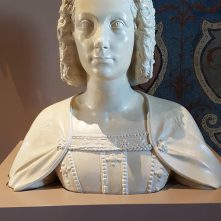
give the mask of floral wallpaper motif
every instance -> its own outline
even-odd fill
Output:
[[[190,111],[197,123],[208,145],[221,155],[221,63],[221,0],[163,0],[153,0],[156,10],[156,18],[158,25],[161,24],[162,31],[161,36],[162,43],[157,45],[156,50],[155,81],[159,78],[161,79],[160,83],[156,84],[154,90],[151,90],[155,82],[137,86],[147,93],[151,93],[158,97],[172,100],[183,105]],[[159,76],[159,65],[166,67],[162,79],[162,70]]]

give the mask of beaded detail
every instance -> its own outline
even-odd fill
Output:
[[[100,157],[101,161],[101,173],[102,189],[102,193],[106,193],[104,194],[108,193],[108,178],[107,163],[105,155],[105,153],[101,153]]]
[[[128,172],[127,157],[127,152],[125,152],[121,163],[122,171],[122,193],[123,195],[127,195],[128,193]]]
[[[121,166],[121,173],[122,181],[121,179],[122,189],[122,193],[123,195],[127,195],[128,193],[128,171],[127,166],[128,168],[127,161],[127,152],[121,153],[123,152],[115,153],[107,153],[103,152],[100,154],[101,168],[101,175],[102,189],[102,193],[107,193],[109,192],[109,188],[108,186],[109,182],[108,173],[108,164],[113,167],[117,166],[116,165],[116,164],[120,164]]]
[[[71,167],[71,171],[74,181],[75,187],[76,185],[77,192],[83,192],[82,189],[78,176],[76,169],[75,163],[73,158],[70,152],[66,153],[68,154],[68,157],[69,163]]]
[[[57,149],[60,150],[67,149],[67,154],[64,159],[65,167],[70,169],[64,171],[64,164],[61,163],[60,171],[62,176],[59,177],[66,189],[79,192],[89,192],[93,191],[108,194],[115,193],[125,195],[132,193],[140,193],[141,187],[136,187],[134,178],[139,174],[139,179],[145,180],[146,185],[143,185],[142,193],[150,193],[158,191],[164,187],[167,181],[170,172],[163,166],[152,151],[153,148],[149,141],[148,133],[144,132],[135,134],[104,136],[106,135],[96,136],[72,136],[68,146],[66,140],[60,140]],[[159,151],[166,153],[167,149],[166,143],[159,139],[158,146]],[[79,165],[78,156],[82,159],[89,159]],[[137,165],[141,168],[144,173],[136,172]],[[139,164],[133,164],[135,159]],[[97,181],[93,181],[95,176]],[[90,159],[94,159],[91,162]]]
[[[97,151],[126,151],[130,152],[139,151],[151,151],[153,147],[152,146],[148,141],[147,138],[148,135],[146,131],[142,133],[130,134],[124,135],[118,136],[120,135],[106,136],[72,136],[72,142],[69,148],[67,148],[71,151]],[[62,139],[57,147],[58,150],[63,150],[66,146],[66,142]]]
[[[153,153],[152,155],[151,166],[149,180],[148,181],[147,188],[147,192],[150,193],[152,192],[153,181],[155,169],[155,163],[156,157]]]

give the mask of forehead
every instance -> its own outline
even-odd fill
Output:
[[[88,13],[96,15],[103,15],[115,13],[119,12],[123,12],[127,14],[130,13],[131,13],[131,1],[133,0],[76,0],[75,3],[75,9],[76,7],[75,13],[79,14],[80,13]]]

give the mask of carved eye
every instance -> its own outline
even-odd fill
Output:
[[[111,28],[114,30],[122,29],[125,25],[123,21],[119,20],[114,20],[116,21],[111,22]]]
[[[88,31],[92,30],[94,26],[93,22],[90,21],[85,19],[86,20],[81,20],[79,24],[79,27],[81,30]]]

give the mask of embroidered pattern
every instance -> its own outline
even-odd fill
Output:
[[[153,192],[156,192],[161,190],[165,185],[165,184],[168,179],[169,174],[167,170],[162,166],[161,166],[158,161],[158,168],[156,168],[154,174],[156,178],[155,188]]]
[[[86,154],[98,155],[100,171],[97,171],[100,176],[100,185],[101,192],[105,194],[112,193],[112,186],[121,183],[119,190],[121,194],[125,195],[129,194],[128,159],[128,154],[136,153],[137,156],[146,156],[149,162],[146,166],[150,165],[150,172],[147,176],[147,185],[144,191],[151,193],[162,189],[168,178],[168,174],[157,158],[152,152],[153,148],[149,141],[148,135],[145,131],[144,133],[129,134],[120,136],[72,136],[71,143],[67,143],[64,139],[61,139],[56,149],[61,150],[67,149],[66,162],[64,159],[65,167],[63,163],[60,169],[64,181],[63,183],[67,189],[74,191],[73,186],[76,186],[76,192],[83,192],[80,180],[79,179],[74,160],[74,155],[81,152]],[[164,153],[167,153],[167,145],[164,140],[159,140],[157,145],[158,149]],[[116,172],[117,176],[113,180],[113,176]],[[120,180],[116,181],[118,176]],[[138,151],[143,152],[137,154]]]
[[[159,139],[157,143],[157,148],[158,148],[160,152],[165,153],[169,152],[168,151],[168,148],[166,143],[165,140]]]
[[[121,173],[122,193],[123,195],[127,195],[128,193],[128,173],[127,166],[128,168],[127,161],[127,152],[122,153],[120,152],[116,154],[117,153],[107,153],[103,152],[100,154],[101,168],[101,173],[102,189],[102,193],[108,193],[109,191],[108,182],[109,184],[108,173],[108,164],[113,167],[115,167],[117,163],[121,165]]]
[[[64,179],[64,181],[69,188],[71,187],[71,186],[68,175],[69,173],[69,169],[71,168],[67,168],[66,164],[63,162],[62,161],[60,172],[62,175]]]
[[[144,132],[143,133],[129,134],[118,136],[119,135],[109,136],[72,136],[72,142],[69,148],[70,151],[120,151],[124,152],[126,151],[130,152],[139,151],[151,151],[153,147],[152,146],[149,142],[148,139],[148,133]],[[61,140],[57,148],[58,150],[62,150],[65,148],[66,144],[64,140]]]

